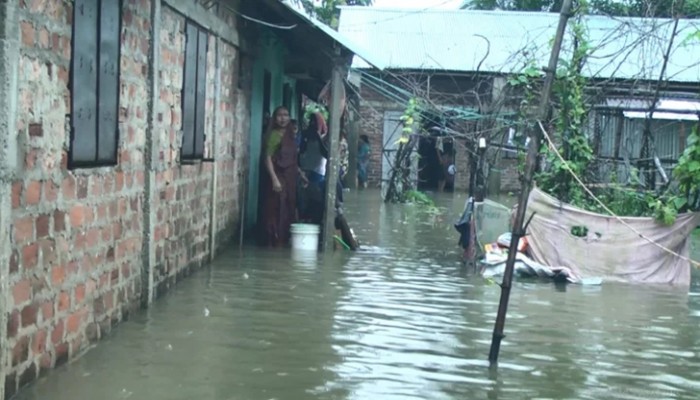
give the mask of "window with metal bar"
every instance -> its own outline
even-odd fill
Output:
[[[187,21],[186,28],[186,41],[182,96],[183,130],[183,135],[181,151],[181,160],[193,160],[202,159],[204,155],[205,129],[206,74],[207,61],[208,33],[202,28],[191,21]]]
[[[69,153],[69,168],[84,168],[113,165],[117,163],[118,140],[119,136],[118,123],[120,56],[121,0],[74,0],[73,20],[71,73],[70,87],[71,95],[71,133]]]

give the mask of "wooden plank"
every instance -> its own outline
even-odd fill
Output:
[[[120,1],[101,1],[100,24],[99,28],[100,34],[98,89],[98,134],[97,138],[98,148],[97,161],[104,164],[116,162],[118,141],[118,116],[119,82],[120,9]]]
[[[348,145],[348,170],[346,176],[346,184],[349,189],[357,189],[358,153],[358,146],[359,140],[360,124],[356,114],[353,111],[352,117],[348,125],[347,139]]]
[[[193,24],[188,22],[186,26],[186,41],[184,71],[183,78],[182,101],[182,113],[183,117],[182,124],[183,136],[181,154],[181,158],[186,159],[194,158],[195,107],[196,101],[196,86],[198,31],[197,27]]]
[[[70,164],[75,167],[95,162],[97,154],[97,98],[97,31],[98,12],[97,3],[93,0],[76,0],[74,5],[73,42],[73,53],[71,74],[72,124],[70,155]]]
[[[203,30],[199,30],[198,36],[197,59],[196,89],[195,110],[194,151],[194,158],[202,158],[204,154],[205,122],[206,88],[207,51],[208,47],[208,33]]]

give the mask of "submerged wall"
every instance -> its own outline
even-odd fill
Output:
[[[234,19],[226,21],[189,1],[123,0],[119,31],[118,144],[115,164],[86,168],[69,168],[68,160],[71,143],[71,83],[73,2],[56,0],[16,1],[0,1],[3,30],[0,34],[0,149],[0,265],[2,330],[0,346],[5,399],[49,369],[75,358],[143,303],[148,304],[180,278],[209,260],[221,243],[232,236],[238,224],[247,161],[250,93],[238,82],[240,47]],[[204,157],[185,164],[181,159],[183,111],[182,104],[186,17],[199,24],[207,31]]]

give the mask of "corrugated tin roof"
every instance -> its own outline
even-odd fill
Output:
[[[342,7],[339,31],[381,62],[387,69],[420,69],[425,70],[476,71],[480,64],[480,71],[507,73],[521,71],[527,59],[535,59],[538,65],[546,65],[559,16],[553,13],[456,10],[425,10],[385,9],[373,7]],[[584,70],[585,75],[606,78],[657,80],[660,73],[663,56],[672,32],[673,19],[612,18],[605,16],[588,16],[584,19],[589,32],[589,42],[595,49]],[[680,82],[700,82],[700,42],[684,40],[692,33],[700,29],[700,20],[681,20],[666,75],[669,80]],[[568,36],[562,57],[571,49],[572,41]],[[356,59],[352,66],[366,69],[366,64]]]
[[[308,15],[302,10],[287,1],[284,0],[280,2],[308,23],[320,30],[351,52],[356,55],[356,59],[359,57],[361,61],[363,61],[366,66],[371,66],[380,70],[386,67],[381,58],[376,57],[371,53],[365,52],[365,47],[357,44],[355,40],[339,32],[334,30],[320,21]]]

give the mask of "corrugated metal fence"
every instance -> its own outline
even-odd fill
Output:
[[[599,179],[604,182],[609,182],[615,178],[619,182],[625,182],[629,179],[631,170],[636,168],[641,156],[643,133],[645,120],[625,118],[621,112],[599,111],[592,115],[593,138],[598,131],[600,136],[598,148],[598,156],[600,161],[599,172]],[[651,129],[654,140],[655,155],[659,158],[664,169],[669,176],[678,159],[684,150],[687,143],[687,138],[698,121],[652,120]],[[658,173],[657,182],[662,178]]]

